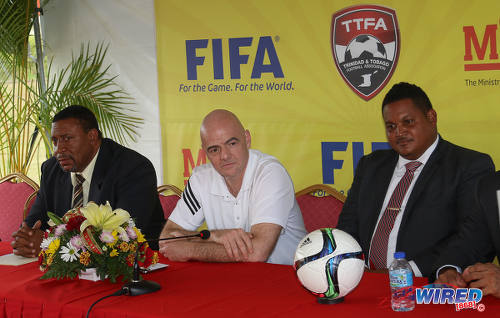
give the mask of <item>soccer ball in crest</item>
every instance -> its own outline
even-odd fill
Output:
[[[383,43],[378,39],[371,35],[365,34],[361,34],[354,38],[348,45],[345,54],[345,62],[351,61],[355,59],[378,58],[387,58],[386,50]]]

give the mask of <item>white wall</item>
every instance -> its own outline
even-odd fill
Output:
[[[64,66],[70,62],[72,52],[78,54],[82,43],[86,44],[90,41],[94,45],[100,42],[109,43],[105,64],[111,64],[110,75],[118,75],[117,83],[136,100],[132,107],[137,110],[145,122],[139,131],[139,137],[136,143],[130,141],[128,146],[144,155],[151,160],[156,170],[159,184],[162,184],[162,168],[161,135],[159,116],[157,75],[154,0],[52,0],[44,7],[43,26],[43,34],[46,46],[45,53],[49,58],[53,56],[53,67]]]

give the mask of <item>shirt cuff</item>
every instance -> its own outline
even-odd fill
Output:
[[[415,277],[422,277],[422,275],[418,267],[414,261],[410,260],[409,263],[413,271]]]
[[[434,278],[438,279],[438,278],[440,271],[446,268],[450,268],[449,267],[453,268],[457,270],[457,272],[461,274],[462,272],[461,268],[457,266],[453,265],[451,265],[447,264],[449,265],[444,265],[439,268],[436,272],[436,277]]]

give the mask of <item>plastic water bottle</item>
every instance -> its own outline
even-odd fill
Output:
[[[411,267],[405,258],[405,252],[396,252],[394,255],[394,259],[389,268],[389,275],[391,290],[391,306],[394,311],[410,311],[414,309],[415,305],[415,291],[413,285],[413,273]]]

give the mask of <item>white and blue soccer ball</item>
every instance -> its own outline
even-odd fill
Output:
[[[328,299],[333,300],[342,298],[354,289],[360,281],[364,272],[364,264],[362,250],[359,244],[352,236],[345,232],[337,229],[327,228],[323,228],[314,231],[308,234],[300,241],[295,254],[294,266],[299,280],[305,288],[322,299]]]

